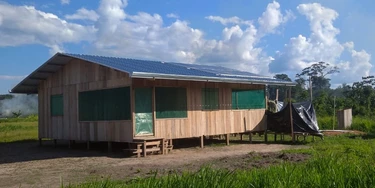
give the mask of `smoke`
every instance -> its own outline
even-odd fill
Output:
[[[11,99],[8,99],[0,100],[0,117],[9,117],[13,116],[13,112],[17,112],[16,113],[20,112],[22,116],[26,116],[36,114],[38,113],[38,96],[36,95],[30,95],[18,94],[13,96]]]

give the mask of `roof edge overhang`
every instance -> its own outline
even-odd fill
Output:
[[[38,93],[37,90],[38,85],[32,85],[26,86],[32,88],[27,90],[18,89],[22,86],[23,86],[25,81],[30,80],[32,76],[36,74],[37,72],[41,71],[41,69],[49,63],[53,61],[53,59],[54,59],[59,56],[63,54],[58,52],[50,58],[43,64],[40,66],[30,74],[27,76],[20,82],[10,90],[8,91],[9,93],[28,94],[34,94]]]
[[[283,82],[276,81],[274,82],[269,82],[252,80],[237,78],[229,78],[221,77],[223,78],[214,77],[194,76],[185,75],[165,74],[159,74],[143,72],[133,72],[132,77],[133,78],[155,79],[170,79],[177,80],[196,81],[217,82],[228,83],[232,83],[253,84],[268,85],[289,86],[296,86],[296,83],[287,81]]]

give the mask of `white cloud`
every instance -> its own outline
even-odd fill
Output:
[[[340,30],[333,26],[333,21],[338,17],[338,13],[335,10],[324,7],[316,3],[311,4],[302,4],[297,7],[298,12],[305,16],[309,22],[311,33],[309,37],[307,37],[300,35],[296,37],[292,37],[282,52],[278,52],[273,63],[270,64],[270,70],[273,72],[291,71],[295,73],[300,71],[304,68],[316,62],[323,61],[339,67],[341,72],[342,73],[332,76],[333,84],[345,82],[350,83],[357,80],[362,76],[367,76],[372,66],[370,63],[371,56],[365,51],[358,51],[354,50],[354,43],[352,42],[341,43],[337,40],[337,36],[340,32]],[[351,60],[343,62],[340,59],[343,53],[349,53],[351,56]]]
[[[173,13],[170,13],[166,15],[168,18],[174,18],[178,19],[180,17],[178,15]]]
[[[62,0],[60,1],[62,5],[66,5],[70,3],[70,0]]]
[[[65,18],[69,20],[86,20],[97,21],[99,19],[99,15],[93,10],[88,10],[84,8],[81,8],[77,10],[76,13],[69,15],[65,15]]]
[[[247,20],[243,20],[236,16],[228,18],[224,18],[219,16],[211,16],[213,15],[205,17],[207,19],[214,22],[219,22],[224,26],[232,24],[233,25],[252,25],[252,21]]]
[[[0,75],[0,80],[21,80],[25,78],[27,76],[16,76],[4,75]]]
[[[291,11],[287,11],[285,16],[284,17],[280,11],[280,5],[278,2],[274,1],[268,5],[266,10],[258,20],[259,26],[260,24],[260,28],[259,30],[265,33],[273,33],[275,29],[281,25],[281,24],[285,23],[289,20],[294,18],[294,16],[292,12]]]
[[[52,49],[62,49],[63,43],[78,43],[81,41],[93,41],[96,30],[93,26],[86,26],[68,22],[59,18],[59,17],[53,14],[44,12],[37,10],[32,6],[15,6],[4,3],[0,3],[0,17],[2,17],[2,23],[0,29],[0,46],[15,46],[27,44],[40,44],[48,47]]]

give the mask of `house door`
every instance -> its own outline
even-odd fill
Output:
[[[136,136],[145,135],[153,135],[153,124],[152,103],[152,88],[136,88],[135,91],[135,132]]]

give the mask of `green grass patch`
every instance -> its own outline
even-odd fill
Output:
[[[38,115],[30,115],[25,117],[11,118],[4,118],[0,119],[0,123],[18,122],[37,122],[38,120]]]
[[[0,123],[0,143],[3,142],[12,142],[19,141],[32,140],[36,140],[38,137],[38,122],[33,121],[35,122],[5,122]]]
[[[319,140],[309,143],[312,149],[290,150],[284,152],[304,153],[308,153],[312,155],[311,159],[303,163],[292,163],[286,162],[279,165],[259,169],[228,171],[229,170],[217,170],[207,167],[202,169],[197,172],[186,172],[182,174],[171,174],[161,177],[155,176],[147,178],[140,178],[125,182],[126,181],[113,180],[107,179],[99,181],[92,181],[77,185],[71,185],[67,187],[172,187],[270,187],[344,187],[375,187],[375,170],[374,166],[375,162],[375,139],[363,139],[359,137],[354,138],[346,135],[344,136],[328,137],[324,140]]]

